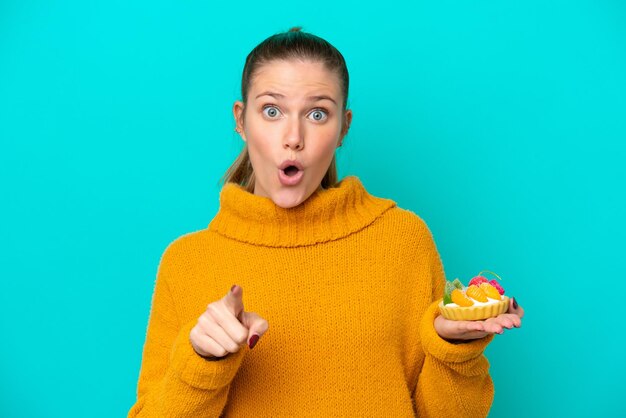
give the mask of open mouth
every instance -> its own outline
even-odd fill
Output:
[[[286,176],[291,177],[295,175],[299,172],[299,170],[296,166],[290,165],[283,170]]]
[[[294,160],[286,160],[279,166],[279,172],[278,179],[283,186],[295,186],[301,182],[304,175],[304,168],[302,164],[298,161]]]

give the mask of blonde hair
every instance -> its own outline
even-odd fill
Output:
[[[328,70],[337,72],[339,76],[343,95],[343,108],[344,114],[347,106],[349,79],[346,63],[340,52],[333,46],[323,39],[312,34],[301,32],[301,27],[293,27],[288,31],[274,35],[266,39],[254,48],[247,57],[242,76],[241,89],[245,112],[250,81],[260,66],[273,60],[282,59],[309,59],[323,63]],[[255,174],[250,160],[247,143],[221,179],[222,184],[230,182],[241,185],[248,191],[252,193],[255,187]],[[335,154],[320,185],[325,189],[337,186],[338,179]],[[346,135],[345,129],[341,129],[341,135]]]

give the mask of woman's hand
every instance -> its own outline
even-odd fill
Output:
[[[508,329],[521,327],[521,319],[524,315],[524,309],[516,303],[515,298],[510,298],[509,308],[507,312],[496,317],[487,319],[482,321],[461,321],[449,320],[440,315],[435,318],[434,325],[436,332],[443,338],[452,342],[460,342],[457,340],[469,340],[478,339],[494,333],[502,334],[505,328]]]
[[[229,354],[239,351],[241,345],[247,342],[252,349],[258,340],[268,329],[268,322],[255,313],[245,312],[242,299],[243,289],[239,286],[235,285],[223,298],[208,305],[206,311],[200,316],[196,325],[190,332],[190,341],[195,351],[201,356],[209,359],[217,357],[223,357]]]

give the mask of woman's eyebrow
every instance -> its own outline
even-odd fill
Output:
[[[332,101],[335,105],[337,104],[335,100],[329,96],[325,95],[317,95],[313,96],[310,96],[305,99],[308,101],[312,101],[312,102],[324,100],[328,100]],[[278,100],[279,98],[283,98],[286,97],[282,94],[269,91],[266,91],[256,96],[256,98],[258,98],[264,95],[267,95],[273,97]]]

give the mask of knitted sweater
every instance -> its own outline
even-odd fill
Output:
[[[455,345],[439,337],[433,325],[445,280],[442,264],[431,234],[423,220],[410,211],[399,208],[394,201],[369,195],[357,177],[347,176],[334,188],[318,190],[299,206],[288,209],[277,206],[268,198],[255,195],[233,183],[226,183],[220,194],[220,209],[208,228],[181,236],[166,248],[159,263],[139,377],[136,402],[129,412],[128,417],[324,417],[329,416],[414,417],[486,416],[495,393],[483,350],[494,336]],[[243,287],[244,310],[259,313],[270,325],[253,350],[246,345],[218,361],[210,361],[196,354],[188,336],[208,304],[223,297],[234,283]]]

